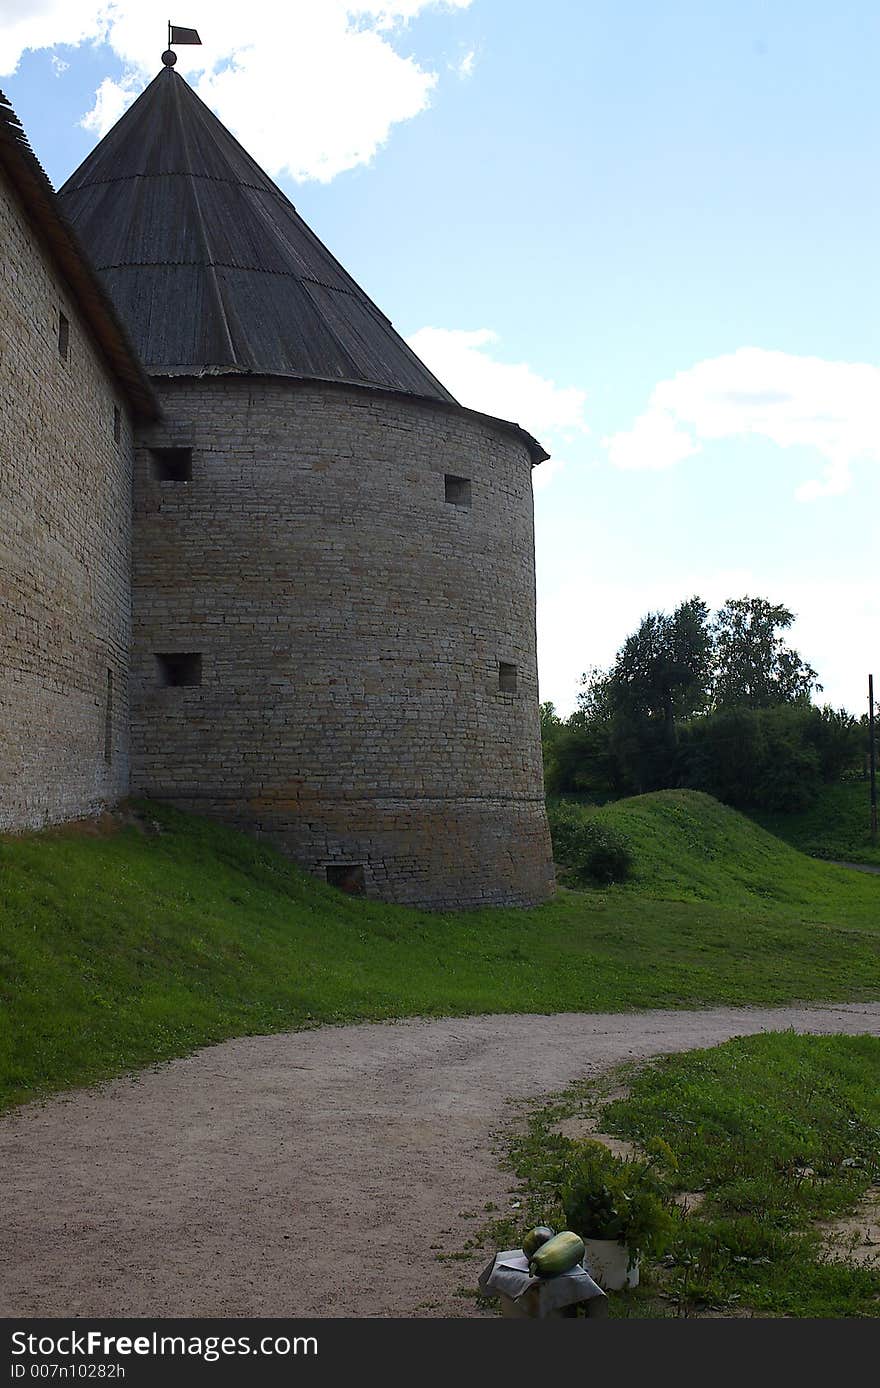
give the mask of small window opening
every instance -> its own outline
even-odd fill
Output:
[[[350,895],[361,896],[365,895],[365,876],[363,864],[335,864],[326,866],[326,876],[328,884]]]
[[[166,687],[194,686],[202,684],[202,653],[156,653],[160,683]]]
[[[59,311],[58,342],[58,348],[60,356],[64,361],[68,361],[69,347],[69,322],[65,314]]]
[[[471,507],[471,479],[447,474],[445,478],[445,501],[451,504],[464,507]]]
[[[192,449],[188,447],[161,447],[149,449],[152,474],[155,480],[166,482],[189,482],[192,477]]]
[[[499,692],[514,694],[517,690],[517,669],[516,665],[503,662],[499,662]]]
[[[118,406],[114,404],[113,411],[113,437],[115,442],[119,443],[121,439],[121,412]]]
[[[104,751],[104,759],[106,764],[110,765],[112,761],[113,696],[113,672],[111,668],[107,668],[106,679],[105,722]]]

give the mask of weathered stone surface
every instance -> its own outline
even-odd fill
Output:
[[[423,403],[360,390],[281,380],[227,376],[159,382],[166,420],[141,433],[135,467],[133,718],[133,787],[268,836],[320,876],[335,862],[363,862],[367,894],[437,907],[541,901],[554,887],[543,796],[536,677],[533,520],[529,457],[523,444],[491,426]],[[192,447],[191,481],[159,481],[149,447]],[[158,654],[201,654],[201,684],[164,687]],[[471,479],[471,506],[446,502],[445,474]],[[499,691],[501,662],[516,666],[516,693]]]
[[[537,697],[531,458],[519,435],[448,406],[356,387],[232,375],[157,381],[166,415],[135,439],[127,408],[70,291],[11,189],[3,183],[0,199],[0,829],[24,829],[94,814],[134,789],[269,837],[318,876],[346,864],[361,865],[368,895],[439,908],[541,902],[554,888],[543,796]],[[150,449],[190,448],[180,481],[167,452],[158,464]],[[65,351],[58,350],[61,314],[70,325]],[[132,468],[137,510],[132,536]]]
[[[65,284],[35,238],[15,192],[0,179],[0,829],[33,827],[87,815],[126,793],[128,786],[128,656],[130,640],[130,509],[132,434],[126,409]],[[59,353],[59,313],[70,322],[67,360]],[[108,739],[108,672],[112,672],[112,704]],[[114,439],[114,406],[119,409],[120,439]]]

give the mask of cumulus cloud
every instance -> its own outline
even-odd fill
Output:
[[[141,82],[135,74],[126,74],[119,83],[107,77],[102,81],[95,94],[95,101],[91,110],[85,115],[80,123],[85,129],[93,131],[100,137],[116,123],[127,107],[135,98],[141,89]]]
[[[698,452],[699,448],[689,433],[678,427],[673,416],[659,409],[650,409],[637,418],[631,429],[604,440],[610,459],[615,466],[628,470],[660,470],[673,465]]]
[[[93,0],[0,0],[0,75],[14,74],[23,51],[28,50],[52,49],[61,44],[76,45],[88,40],[102,40],[107,32],[110,3],[97,3]]]
[[[229,0],[189,0],[185,19],[202,34],[203,47],[180,47],[177,68],[271,174],[324,181],[371,159],[388,138],[394,124],[411,118],[426,108],[439,77],[403,50],[407,23],[427,9],[464,10],[472,0],[289,0],[283,7],[274,0],[251,0],[245,9]],[[121,78],[106,77],[99,86],[92,109],[82,118],[84,127],[102,136],[158,69],[166,31],[153,9],[133,0],[0,0],[0,74],[14,72],[23,51],[105,41],[125,67]]]
[[[534,474],[536,487],[546,486],[563,465],[555,451],[589,430],[585,417],[586,393],[579,388],[562,386],[536,372],[527,363],[509,363],[498,359],[491,350],[500,342],[498,334],[489,329],[465,330],[424,327],[408,338],[409,345],[460,402],[467,407],[518,423],[541,441],[554,456],[551,462],[542,464]]]
[[[753,434],[785,447],[800,446],[814,449],[826,460],[821,476],[804,482],[796,494],[803,500],[842,493],[850,485],[852,464],[861,460],[880,461],[880,368],[864,363],[839,362],[754,348],[742,348],[731,354],[709,359],[656,385],[646,409],[630,430],[602,439],[612,463],[621,468],[664,468],[700,452],[703,442]]]

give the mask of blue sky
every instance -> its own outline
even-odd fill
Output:
[[[520,420],[554,453],[536,476],[540,696],[571,710],[583,669],[606,663],[644,613],[698,593],[713,605],[747,593],[785,603],[799,615],[792,639],[820,673],[828,701],[862,711],[868,668],[880,675],[880,593],[875,575],[880,508],[879,181],[876,175],[880,12],[874,0],[715,0],[543,0],[392,0],[252,1],[246,9],[223,0],[188,0],[174,21],[199,27],[205,47],[180,51],[179,68],[291,196],[301,213],[464,403]],[[132,0],[0,0],[0,78],[52,180],[62,182],[159,65],[167,10]]]

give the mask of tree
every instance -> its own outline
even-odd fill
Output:
[[[786,645],[781,634],[792,625],[795,616],[784,606],[771,604],[766,599],[746,597],[727,601],[719,611],[712,626],[714,646],[714,677],[712,683],[712,703],[716,709],[745,708],[767,708],[782,704],[809,702],[812,692],[821,690],[816,671],[802,659],[799,653]]]
[[[811,718],[807,739],[819,757],[822,780],[827,783],[833,783],[841,779],[845,772],[857,772],[861,769],[865,752],[865,717],[860,721],[843,708],[836,710],[826,704],[820,709],[811,708]]]
[[[653,612],[644,617],[637,631],[626,639],[609,671],[593,670],[583,677],[584,690],[578,703],[586,726],[605,740],[612,767],[610,780],[621,789],[644,790],[674,783],[678,723],[706,707],[711,666],[712,642],[707,605],[695,596],[671,613]]]
[[[633,792],[685,785],[707,789],[734,804],[806,804],[817,792],[820,778],[834,779],[851,760],[854,732],[846,714],[813,708],[809,695],[819,688],[815,672],[782,637],[795,619],[789,609],[760,598],[729,599],[712,621],[703,599],[694,596],[670,613],[650,612],[623,644],[609,670],[593,669],[583,676],[578,712],[560,726],[549,709],[545,718],[545,745],[550,744],[548,789]]]
[[[649,613],[642,621],[637,631],[625,641],[609,674],[606,693],[616,708],[661,721],[668,740],[675,742],[675,722],[705,708],[711,663],[712,643],[708,608],[700,598],[694,597],[679,606],[671,615],[661,612]]]
[[[758,808],[774,811],[795,811],[810,808],[818,795],[822,778],[822,761],[813,739],[822,718],[813,706],[789,703],[756,710],[740,706],[714,712],[688,724],[682,750],[683,782],[691,788],[704,790],[729,804],[742,808]]]
[[[565,723],[556,712],[554,705],[550,700],[539,704],[543,767],[545,787],[549,790],[555,789],[559,777],[556,751],[558,742],[565,729]]]

